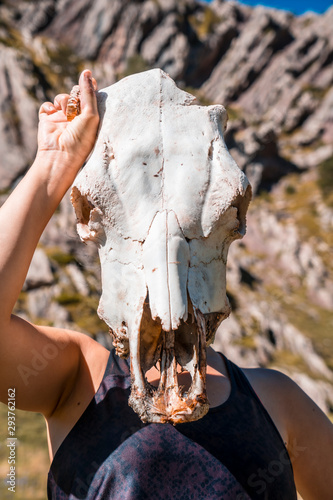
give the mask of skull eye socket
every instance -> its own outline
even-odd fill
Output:
[[[103,244],[105,237],[102,222],[103,215],[100,209],[94,204],[89,195],[83,195],[78,188],[74,186],[71,193],[71,201],[75,210],[77,222],[77,230],[81,240],[85,242],[89,240],[94,241],[99,244]]]
[[[87,198],[89,197],[82,197],[82,204],[81,209],[82,215],[82,219],[80,222],[87,225],[90,219],[90,215],[91,211],[95,208],[95,205]]]
[[[71,196],[71,200],[73,204],[78,224],[83,224],[88,225],[90,219],[90,215],[91,211],[96,207],[91,200],[88,195],[83,195],[78,188],[74,186],[72,190]]]

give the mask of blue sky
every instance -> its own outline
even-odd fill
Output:
[[[302,0],[304,1],[296,0],[265,0],[259,1],[249,0],[245,0],[240,3],[254,6],[259,4],[281,9],[292,11],[296,14],[301,14],[305,12],[310,10],[315,12],[322,13],[326,11],[333,3],[326,0]],[[209,2],[212,0],[204,0]]]

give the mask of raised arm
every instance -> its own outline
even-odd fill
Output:
[[[80,356],[75,345],[75,336],[71,337],[70,332],[37,327],[12,315],[12,310],[22,287],[35,249],[44,228],[94,145],[99,120],[95,92],[95,84],[88,69],[81,74],[79,82],[81,97],[81,114],[69,123],[66,118],[67,94],[58,95],[53,103],[47,102],[42,105],[39,112],[38,149],[36,159],[26,175],[5,203],[0,210],[0,399],[6,402],[8,387],[16,386],[17,392],[17,405],[22,408],[48,412],[59,398],[64,387],[64,382],[75,368],[75,360]],[[54,352],[61,351],[61,355],[49,362],[41,376],[24,377],[18,367],[24,367],[36,372],[32,367],[34,356],[48,348]],[[49,381],[49,391],[45,392],[45,380]]]

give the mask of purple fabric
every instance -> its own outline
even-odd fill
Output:
[[[55,500],[75,499],[104,500],[175,499],[214,500],[220,499],[231,500],[266,499],[273,500],[297,500],[289,457],[284,454],[285,460],[281,463],[281,453],[286,451],[273,423],[243,378],[238,368],[227,361],[232,384],[231,394],[227,402],[212,410],[199,421],[174,427],[168,424],[143,424],[127,403],[130,387],[130,375],[127,363],[116,357],[112,350],[102,384],[88,407],[58,449],[50,469],[48,481],[48,498]],[[266,482],[261,479],[260,470],[278,461],[282,464],[277,474],[266,475]]]
[[[87,498],[97,500],[107,499],[122,500],[130,500],[134,498],[147,499],[218,499],[222,498],[226,500],[240,499],[245,500],[250,498],[232,475],[220,462],[199,446],[180,434],[170,425],[157,424],[152,426],[147,426],[137,432],[119,446],[113,453],[98,469],[91,482],[88,477],[86,483],[78,482],[70,496],[60,493],[55,483],[52,490],[56,492],[52,498],[59,499],[72,498]]]

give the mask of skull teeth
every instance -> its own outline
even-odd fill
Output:
[[[194,345],[191,369],[192,383],[187,392],[178,383],[175,341],[176,331],[163,332],[163,341],[160,358],[160,375],[159,386],[155,388],[142,376],[144,387],[142,391],[134,379],[132,383],[132,390],[129,403],[144,422],[164,423],[168,422],[174,424],[196,420],[206,414],[209,408],[205,387],[206,368],[205,322],[202,313],[196,312],[197,331],[198,335]]]

